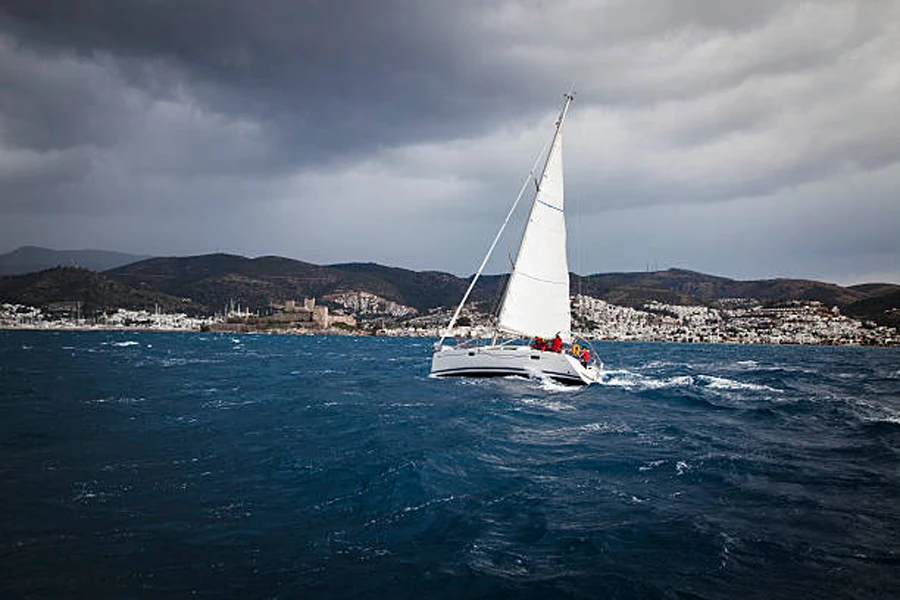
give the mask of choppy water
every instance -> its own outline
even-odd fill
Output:
[[[0,597],[170,597],[601,598],[886,598],[900,595],[900,356],[898,350],[600,343],[596,350],[609,366],[603,384],[580,390],[522,380],[428,379],[430,340],[88,332],[0,332]]]

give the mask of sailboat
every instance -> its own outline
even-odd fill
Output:
[[[571,315],[567,256],[562,151],[563,125],[574,96],[568,92],[547,151],[538,157],[545,159],[538,177],[532,169],[441,338],[435,343],[430,375],[437,377],[464,376],[476,377],[519,376],[554,380],[566,384],[587,385],[600,379],[600,363],[592,356],[585,360],[584,351],[590,345],[576,341],[571,330]],[[503,297],[496,328],[490,340],[483,344],[447,343],[465,304],[525,191],[531,187],[532,181],[535,189],[529,216]],[[539,344],[530,340],[557,338],[563,345],[560,351],[542,350]]]

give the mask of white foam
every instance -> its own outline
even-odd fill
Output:
[[[563,393],[569,393],[581,391],[580,387],[562,384],[549,378],[540,378],[540,388],[545,391]]]
[[[116,342],[114,342],[110,345],[118,347],[123,347],[136,346],[140,344],[138,343],[140,342],[128,340],[130,341]]]
[[[98,398],[87,401],[88,403],[95,404],[117,403],[126,405],[146,402],[146,398],[142,397],[137,397],[123,396],[119,397],[113,396],[108,396],[106,397]]]
[[[877,404],[861,399],[852,401],[858,417],[862,420],[868,422],[882,422],[896,424],[900,424],[900,413],[887,406]]]
[[[688,365],[683,363],[677,363],[668,361],[654,360],[643,365],[642,368],[652,369],[656,369],[674,367],[683,367],[692,368]]]
[[[779,392],[782,391],[768,386],[757,384],[747,383],[720,377],[705,375],[699,375],[698,380],[708,388],[724,390],[747,390],[760,391]]]
[[[549,401],[545,399],[531,398],[523,398],[519,400],[519,402],[528,406],[538,407],[556,412],[575,410],[575,407],[569,404],[553,401]]]
[[[603,373],[600,384],[615,387],[622,387],[628,389],[638,388],[639,389],[661,389],[677,387],[687,387],[695,384],[693,377],[688,375],[676,376],[663,379],[658,379],[627,371],[608,371]]]
[[[651,470],[666,463],[666,460],[654,460],[639,467],[639,471],[646,471]]]
[[[626,433],[631,431],[631,429],[624,425],[616,425],[611,423],[599,422],[593,422],[575,428],[580,431],[595,433]]]

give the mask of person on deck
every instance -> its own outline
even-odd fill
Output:
[[[542,337],[537,336],[531,346],[532,349],[540,350],[544,350],[546,347],[546,343]]]
[[[590,361],[590,352],[587,348],[582,351],[581,358],[582,366],[587,367]]]
[[[554,352],[559,353],[562,351],[562,340],[558,332],[552,342],[551,350]]]

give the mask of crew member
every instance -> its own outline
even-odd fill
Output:
[[[562,351],[562,340],[558,332],[552,342],[551,350],[554,352],[559,353]]]

